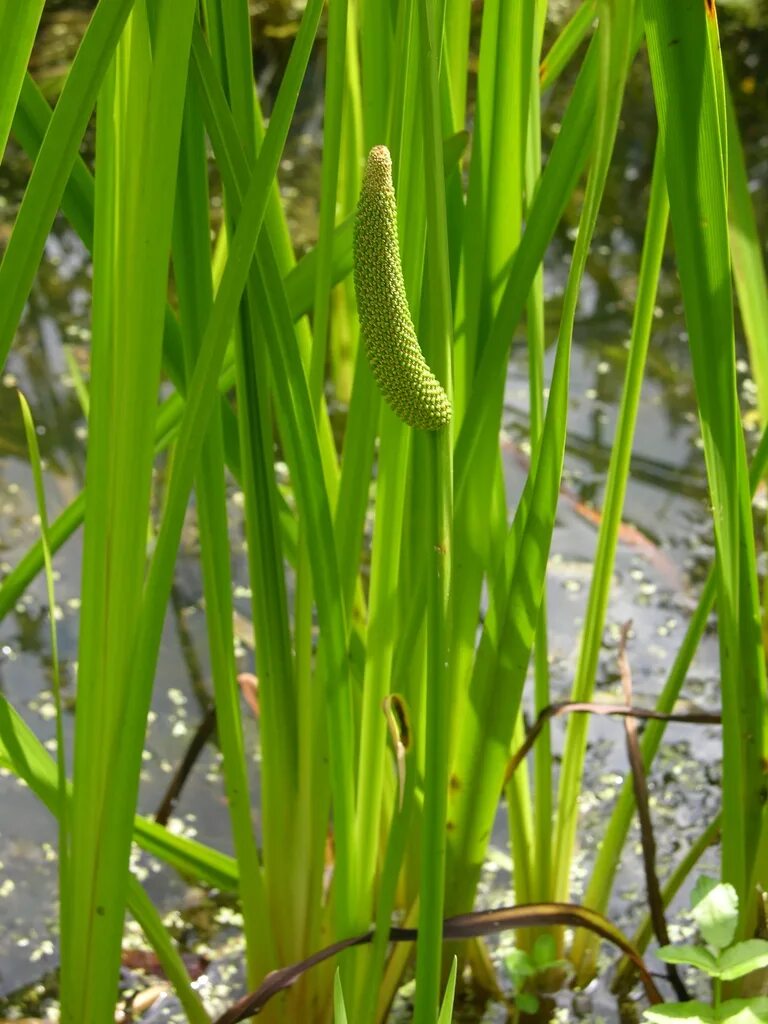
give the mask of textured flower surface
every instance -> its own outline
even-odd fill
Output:
[[[386,146],[376,146],[370,152],[365,170],[354,231],[354,280],[361,329],[373,375],[385,399],[396,414],[412,427],[435,431],[449,423],[452,412],[451,404],[443,388],[428,366],[419,346],[407,301],[399,252],[396,203],[392,177],[391,157]]]

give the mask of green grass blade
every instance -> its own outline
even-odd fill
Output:
[[[264,926],[267,918],[263,875],[251,820],[251,804],[234,657],[232,588],[224,466],[224,448],[221,417],[214,412],[202,450],[196,485],[207,627],[216,707],[217,726],[228,807],[241,884],[240,894],[251,987],[255,987],[275,962],[270,929]],[[189,88],[185,106],[173,240],[174,277],[178,295],[180,319],[187,363],[187,377],[192,373],[199,343],[213,302],[213,285],[211,277],[206,149],[203,125],[195,88]]]
[[[765,665],[761,646],[754,547],[744,447],[736,389],[724,142],[722,68],[716,42],[717,25],[714,5],[668,5],[659,0],[645,0],[644,8],[653,86],[665,150],[671,215],[691,351],[713,513],[718,571],[718,611],[723,703],[723,878],[734,884],[746,907],[746,888],[752,869],[764,807],[761,798],[766,699]]]
[[[451,775],[458,782],[451,790],[452,856],[449,888],[451,912],[466,907],[473,894],[503,778],[513,728],[536,627],[564,455],[570,346],[581,280],[611,158],[632,41],[632,18],[620,15],[608,0],[601,5],[601,19],[597,34],[600,82],[595,147],[580,225],[566,291],[557,352],[540,450],[536,457],[508,537],[505,558],[490,586],[494,599],[483,630],[470,692],[472,697]],[[499,691],[507,695],[500,707],[497,698]]]
[[[166,976],[173,986],[186,1015],[189,1024],[210,1024],[210,1018],[191,982],[182,958],[145,889],[131,876],[128,883],[127,902],[130,911],[140,926],[146,939],[155,952]]]
[[[154,444],[154,418],[145,414],[157,401],[173,203],[190,34],[196,4],[190,0],[172,12],[164,6],[152,23],[144,7],[136,7],[100,99],[99,166],[96,200],[97,260],[94,269],[94,344],[88,465],[87,518],[85,536],[72,821],[72,863],[70,899],[78,909],[62,939],[62,1015],[65,1022],[107,1018],[114,1007],[133,816],[152,677],[148,672],[129,691],[131,665],[138,654],[133,647],[143,586]],[[144,177],[143,164],[154,168],[150,178]]]
[[[448,978],[438,1019],[437,1024],[451,1024],[456,985],[458,958],[454,956]]]
[[[0,160],[4,153],[40,18],[44,7],[44,0],[29,0],[25,3],[19,3],[15,0],[1,0],[0,5],[0,36],[5,42],[6,57],[0,68]]]
[[[334,1005],[334,1020],[335,1024],[347,1024],[347,1015],[342,988],[340,974],[337,967],[334,977],[334,989],[333,993]]]
[[[727,123],[729,219],[729,238],[734,282],[744,331],[749,349],[751,370],[757,387],[757,398],[762,424],[768,423],[768,352],[764,343],[768,333],[768,290],[762,244],[757,228],[732,96],[729,89],[726,96]]]
[[[326,677],[330,683],[327,705],[331,723],[331,773],[334,796],[337,855],[337,881],[343,892],[336,907],[340,920],[352,920],[354,873],[352,866],[354,787],[348,769],[354,749],[346,647],[346,615],[340,596],[334,538],[318,437],[307,384],[291,326],[290,316],[271,248],[264,247],[261,264],[252,280],[259,307],[267,310],[277,326],[277,333],[270,332],[266,337],[274,381],[278,422],[299,505],[309,530],[313,577],[322,634],[321,651],[326,663]],[[224,145],[216,152],[230,193],[237,194],[243,159],[236,156],[235,137],[215,130],[227,127],[223,110],[209,126],[216,148],[221,141]],[[208,74],[200,76],[207,88],[211,84]],[[269,123],[271,129],[275,119],[274,113]]]
[[[585,0],[573,14],[560,33],[540,65],[540,82],[542,90],[548,88],[560,75],[572,58],[594,23],[597,13],[597,0]]]
[[[0,269],[0,291],[6,298],[0,309],[0,364],[4,364],[27,296],[31,288],[45,241],[65,188],[89,119],[94,108],[98,90],[134,0],[100,0],[73,62],[31,175]]]
[[[638,408],[652,326],[668,220],[668,204],[664,174],[663,151],[659,145],[655,159],[645,238],[627,363],[617,424],[608,472],[591,584],[582,634],[579,658],[571,693],[572,701],[587,701],[591,699],[595,682],[613,573],[613,567],[621,522]],[[555,892],[560,900],[568,900],[569,874],[578,817],[578,795],[580,791],[589,724],[588,716],[572,716],[568,723],[560,780],[558,803],[558,842],[555,848]],[[605,885],[610,886],[610,876],[601,876]],[[590,941],[581,935],[579,941]]]
[[[31,466],[40,521],[41,543],[43,550],[49,616],[53,691],[56,714],[57,793],[59,833],[59,884],[61,896],[60,926],[65,929],[71,909],[68,901],[70,836],[67,790],[66,754],[64,742],[58,638],[55,615],[56,607],[52,556],[50,543],[47,510],[39,447],[32,414],[26,399],[22,393],[18,392]]]
[[[424,490],[425,513],[423,541],[431,557],[427,561],[427,671],[424,710],[425,720],[424,799],[421,838],[421,868],[419,926],[416,960],[415,1024],[431,1024],[438,1010],[442,949],[442,924],[445,903],[446,825],[451,720],[450,681],[453,543],[453,430],[451,423],[415,441],[425,449],[428,476]],[[439,91],[441,44],[443,36],[444,5],[419,0],[417,14],[422,100],[428,252],[426,309],[430,331],[421,338],[427,360],[450,400],[453,393],[453,324],[448,235]]]

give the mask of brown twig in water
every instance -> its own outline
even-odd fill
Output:
[[[216,723],[216,714],[215,707],[211,706],[207,710],[192,739],[182,760],[172,778],[160,804],[155,814],[155,821],[159,824],[166,825],[175,804],[179,797],[184,785],[204,746],[214,731]]]
[[[546,723],[551,719],[560,715],[570,713],[586,713],[607,716],[626,717],[692,724],[721,724],[721,717],[719,713],[698,712],[688,713],[665,713],[654,710],[628,705],[617,705],[595,702],[562,701],[551,704],[542,709],[528,732],[524,741],[508,762],[503,785],[508,783],[518,766],[531,750]]]
[[[648,791],[642,755],[638,739],[636,719],[631,715],[625,717],[624,724],[628,755],[641,834],[641,841],[649,911],[655,935],[660,945],[668,945],[669,937],[664,912],[664,905],[655,865],[656,857],[656,846],[649,806]],[[630,707],[632,702],[632,676],[626,649],[628,635],[631,625],[629,620],[621,628],[618,656],[619,671],[625,700]],[[666,973],[679,1001],[688,1001],[690,996],[674,964],[666,964]]]

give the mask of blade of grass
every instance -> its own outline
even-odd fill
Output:
[[[597,14],[597,0],[586,0],[577,8],[559,34],[541,63],[539,71],[541,89],[543,90],[551,86],[568,64],[593,25]]]
[[[293,945],[301,928],[297,914],[297,895],[304,873],[293,868],[298,849],[294,827],[298,780],[297,687],[278,510],[278,491],[274,468],[273,413],[263,313],[266,304],[258,300],[251,274],[241,300],[235,325],[234,344],[239,436],[243,467],[242,484],[245,501],[245,525],[257,670],[260,683],[260,742],[262,750],[261,805],[264,886],[270,926],[282,955],[292,958],[303,953],[303,946]],[[205,9],[211,50],[209,56],[199,30],[196,34],[197,69],[203,56],[208,62],[210,77],[204,90],[197,89],[217,156],[220,146],[221,126],[211,127],[209,94],[217,88],[219,122],[230,116],[232,129],[231,152],[238,155],[242,181],[256,156],[254,92],[252,78],[248,4],[210,2]],[[240,214],[241,190],[234,189],[229,168],[223,169],[225,221],[229,237],[235,232]],[[267,240],[265,230],[257,243],[256,263],[262,265],[261,249]],[[279,911],[274,896],[281,894]]]
[[[614,442],[612,448],[592,577],[581,641],[581,647],[571,695],[573,701],[589,701],[594,689],[613,572],[613,567],[627,484],[634,433],[653,319],[667,228],[669,208],[664,174],[663,147],[659,145],[656,152],[628,357]],[[578,818],[577,797],[580,790],[589,723],[587,718],[574,718],[568,722],[558,797],[557,832],[553,858],[555,867],[554,893],[561,899],[567,898],[570,884],[570,868]],[[610,875],[600,875],[605,885],[610,885]]]
[[[6,41],[6,58],[0,67],[0,160],[4,154],[37,29],[44,7],[44,0],[33,0],[20,4],[15,0],[1,0],[0,5],[0,38]]]
[[[535,842],[532,858],[531,899],[544,901],[551,893],[552,761],[549,730],[546,726],[535,751],[533,811]],[[540,445],[544,419],[544,364],[545,338],[543,268],[539,267],[533,281],[527,307],[527,329],[531,450],[536,451]],[[525,174],[526,198],[526,217],[541,175],[541,77],[532,66],[530,73],[532,80],[530,92]],[[534,645],[534,672],[535,706],[538,713],[550,702],[546,598],[546,592],[542,598]],[[541,4],[537,11],[535,53],[541,52],[546,10]],[[507,793],[511,826],[515,815],[513,794],[510,786]]]
[[[103,116],[97,138],[100,173],[97,182],[95,231],[99,256],[94,267],[94,364],[88,459],[88,495],[84,553],[72,820],[72,862],[70,898],[77,911],[62,938],[62,1020],[106,1019],[113,1011],[123,923],[131,829],[152,677],[150,672],[135,685],[144,701],[126,692],[135,653],[132,647],[143,586],[154,441],[154,417],[144,411],[155,407],[158,386],[174,191],[194,0],[174,10],[136,7],[99,101]],[[154,167],[151,178],[144,177],[143,164]]]
[[[764,340],[768,335],[768,288],[761,240],[757,229],[732,94],[729,88],[726,92],[728,165],[729,237],[733,274],[742,322],[749,350],[751,368],[757,388],[757,398],[762,425],[768,422],[768,357]]]
[[[334,976],[334,1020],[335,1024],[347,1024],[347,1016],[340,976],[338,967]]]
[[[458,962],[457,957],[454,956],[446,985],[442,1003],[439,1014],[437,1024],[450,1024],[452,1017],[455,993]]]
[[[417,438],[417,444],[426,441],[428,476],[425,492],[425,550],[431,554],[427,564],[427,669],[424,714],[426,719],[419,925],[416,964],[415,1024],[432,1024],[438,1011],[442,948],[442,924],[445,895],[446,827],[450,729],[451,585],[453,550],[453,432],[450,424],[426,437]],[[418,0],[417,12],[426,178],[428,321],[430,330],[423,342],[426,358],[449,398],[453,393],[453,323],[448,240],[439,92],[440,66],[445,10],[444,4],[430,5],[428,0]]]
[[[717,553],[718,616],[723,702],[723,876],[739,893],[742,922],[748,914],[754,894],[746,894],[765,810],[760,794],[763,783],[761,763],[765,740],[766,678],[760,635],[756,569],[745,455],[735,379],[734,332],[728,236],[722,67],[717,44],[717,24],[714,3],[687,6],[667,5],[657,0],[643,0],[653,87],[665,151],[671,214],[696,386],[710,491]]]
[[[37,269],[44,244],[76,158],[79,146],[95,104],[97,92],[133,4],[134,0],[102,0],[97,6],[70,69],[30,178],[0,268],[0,291],[6,298],[0,309],[0,365],[4,364],[20,317]]]
[[[20,390],[18,394],[31,466],[40,523],[41,542],[43,550],[49,616],[51,655],[51,670],[56,718],[56,750],[57,778],[59,891],[61,895],[60,926],[62,930],[68,927],[69,916],[72,909],[68,901],[69,886],[70,831],[67,794],[66,754],[64,741],[60,670],[58,650],[58,635],[55,616],[56,607],[52,556],[50,544],[46,501],[39,447],[31,411],[24,395]]]
[[[471,901],[500,792],[515,719],[537,623],[563,461],[567,413],[569,354],[579,288],[612,154],[633,32],[633,17],[619,16],[612,2],[604,0],[597,35],[600,82],[596,132],[596,144],[565,297],[556,358],[541,443],[508,536],[505,557],[492,582],[495,598],[484,626],[470,690],[470,710],[466,717],[453,766],[450,809],[451,837],[450,907],[458,909]],[[500,691],[506,695],[501,707],[497,698]]]
[[[128,880],[127,904],[132,914],[141,928],[145,937],[157,955],[166,976],[171,983],[185,1013],[189,1024],[210,1024],[211,1019],[191,982],[182,958],[147,893],[132,875]]]
[[[250,984],[254,984],[276,964],[270,928],[265,927],[267,903],[263,875],[251,820],[251,805],[234,658],[232,593],[221,417],[214,412],[202,450],[196,488],[203,569],[203,583],[218,732],[228,809],[239,870],[241,900]],[[187,90],[182,135],[172,254],[188,377],[193,371],[196,354],[213,300],[210,258],[208,174],[203,125],[195,87]]]

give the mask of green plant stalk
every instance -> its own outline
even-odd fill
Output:
[[[39,447],[31,410],[23,393],[19,390],[18,394],[32,473],[40,523],[41,542],[43,547],[47,598],[48,602],[51,652],[51,671],[56,717],[57,806],[58,834],[58,875],[60,898],[59,928],[64,932],[70,925],[70,916],[72,909],[69,904],[70,839],[69,806],[67,789],[66,754],[64,739],[60,670],[58,650],[58,634],[55,614],[56,606],[52,556],[49,540],[47,508]]]
[[[382,703],[390,688],[397,631],[397,615],[402,592],[398,585],[407,475],[402,471],[409,457],[410,431],[388,408],[382,407],[377,479],[376,516],[373,538],[366,638],[366,656],[361,709],[356,829],[359,854],[359,898],[362,923],[370,919],[376,902],[374,880],[378,864],[387,735]]]
[[[489,329],[498,310],[506,269],[520,241],[524,190],[524,173],[531,74],[538,61],[533,42],[534,0],[518,3],[496,0],[484,6],[472,161],[470,165],[464,247],[457,322],[464,322],[457,341],[457,406],[460,412],[465,408]],[[487,520],[487,497],[493,476],[499,487],[502,477],[496,444],[489,444],[481,451],[475,473],[485,479],[486,487],[465,489],[457,501],[456,562],[457,567],[456,590],[466,597],[456,605],[454,676],[459,689],[467,686],[475,647],[475,633],[483,573],[503,551],[506,517]]]
[[[655,158],[644,242],[627,364],[614,442],[612,447],[594,565],[581,642],[580,654],[571,694],[573,701],[589,701],[593,693],[609,595],[613,577],[613,567],[626,490],[632,447],[666,236],[669,210],[663,166],[663,148],[659,144]],[[578,816],[577,798],[581,785],[589,724],[588,716],[571,716],[568,722],[560,780],[554,864],[555,868],[554,893],[557,900],[568,900],[570,881],[569,874]],[[610,876],[599,875],[603,884],[610,885]]]
[[[192,985],[183,960],[147,893],[134,877],[130,876],[128,881],[127,898],[127,906],[141,928],[148,942],[153,949],[184,1010],[189,1024],[210,1024],[210,1018],[198,994]]]
[[[462,618],[454,626],[454,676],[457,693],[464,693],[472,674],[476,642],[476,621],[481,592],[482,574],[488,563],[489,535],[506,526],[493,520],[489,527],[487,509],[478,506],[478,495],[487,495],[499,482],[501,474],[497,443],[503,396],[509,340],[525,305],[526,298],[549,240],[580,175],[592,139],[593,118],[584,116],[591,109],[596,88],[597,50],[593,44],[589,52],[538,189],[529,210],[526,231],[515,253],[506,284],[477,373],[461,350],[461,330],[457,342],[457,389],[456,402],[460,425],[455,453],[457,526],[457,576],[455,585],[464,597],[456,613]],[[478,259],[470,248],[465,258]],[[457,317],[461,324],[462,307],[459,303]],[[462,401],[468,403],[462,420]]]
[[[450,910],[461,910],[471,902],[504,775],[508,751],[538,617],[564,453],[570,345],[581,280],[612,153],[634,20],[617,17],[611,3],[605,2],[598,34],[600,83],[595,148],[563,308],[557,352],[541,447],[536,457],[508,537],[505,558],[492,585],[499,596],[492,605],[484,627],[471,686],[472,708],[466,715],[460,745],[451,772],[458,782],[451,792],[450,820],[453,825],[449,882]],[[501,691],[506,697],[500,707],[496,695]]]
[[[203,443],[196,486],[203,570],[203,584],[219,738],[227,802],[239,871],[241,904],[248,962],[249,985],[253,988],[276,963],[270,929],[265,927],[267,902],[262,871],[251,821],[251,806],[235,670],[232,627],[233,614],[221,417],[213,413],[208,435]],[[198,345],[213,302],[210,260],[207,173],[204,132],[195,89],[188,89],[184,115],[172,253],[188,376],[193,370]]]
[[[344,100],[342,106],[340,143],[342,156],[339,173],[339,216],[343,218],[354,211],[360,191],[360,171],[363,133],[358,32],[358,17],[356,4],[347,7],[348,29],[346,36]],[[348,406],[351,399],[355,357],[358,341],[358,331],[352,282],[347,280],[334,290],[331,297],[333,329],[329,338],[332,382],[337,400]]]
[[[562,30],[541,63],[539,77],[542,90],[548,88],[567,66],[594,23],[597,13],[597,0],[584,0],[575,11]]]
[[[300,945],[291,945],[304,929],[297,880],[305,875],[293,865],[299,849],[294,833],[298,778],[297,692],[293,658],[275,475],[271,400],[269,396],[269,364],[254,284],[249,280],[241,301],[234,338],[238,416],[251,598],[260,698],[260,741],[262,749],[261,805],[264,882],[270,910],[269,918],[281,956],[297,960],[305,953]],[[255,127],[248,4],[223,4],[212,0],[207,9],[211,51],[244,153],[256,156]],[[239,221],[241,197],[223,177],[227,230],[232,233]]]
[[[398,75],[393,75],[393,54],[398,52],[395,43],[392,6],[379,0],[360,4],[360,50],[364,152],[369,152],[372,147],[390,138],[387,129],[390,113],[396,114],[402,109],[393,100],[393,85],[406,69],[398,68]],[[397,17],[408,4],[398,4]],[[393,147],[394,162],[397,166],[398,154]]]
[[[0,70],[0,160],[5,151],[19,96],[22,88],[27,66],[34,42],[37,29],[44,7],[44,0],[37,0],[21,5],[12,0],[1,0],[0,5],[0,37],[8,42],[7,55]]]
[[[552,789],[552,757],[549,725],[545,727],[537,742],[534,757],[534,792],[533,809],[535,846],[532,861],[533,875],[531,891],[532,902],[544,902],[551,892],[551,836],[553,812]],[[545,341],[543,271],[540,266],[533,280],[527,307],[527,330],[531,451],[537,450],[541,440],[544,417],[544,359]],[[541,128],[540,123],[541,91],[537,69],[532,67],[525,169],[526,194],[529,207],[541,174]],[[542,599],[534,644],[534,700],[537,714],[550,703],[546,599],[546,591]],[[535,52],[540,53],[546,12],[544,5],[538,3],[536,14],[536,37]],[[508,806],[513,813],[508,792]]]
[[[735,377],[733,312],[728,238],[724,92],[714,7],[668,7],[657,0],[643,0],[652,80],[665,152],[671,214],[700,413],[718,559],[718,613],[723,713],[723,877],[737,888],[742,916],[749,914],[754,894],[747,894],[763,819],[761,758],[765,741],[766,677],[759,627],[759,604],[745,455]],[[670,46],[671,39],[680,39],[682,46]]]
[[[326,774],[315,772],[315,767],[328,759],[328,740],[323,729],[317,729],[317,723],[323,721],[323,705],[326,682],[319,667],[312,675],[312,583],[307,531],[300,520],[295,616],[296,682],[298,701],[299,776],[298,780],[297,843],[301,858],[298,877],[306,879],[299,908],[307,929],[308,915],[316,927],[308,936],[319,935],[319,904],[322,900],[322,883],[329,799],[329,787]],[[323,154],[314,292],[311,351],[307,376],[310,398],[316,425],[321,424],[324,407],[324,383],[330,328],[334,229],[336,217],[341,144],[343,94],[346,66],[347,0],[333,0],[329,5],[328,52],[339,54],[341,58],[326,62],[326,89],[323,124]],[[356,877],[356,859],[349,869]],[[352,841],[352,852],[356,855],[355,845]]]
[[[762,342],[768,329],[768,287],[760,237],[758,233],[732,95],[729,88],[726,93],[727,127],[729,222],[729,240],[734,282],[743,326],[749,350],[751,370],[757,386],[757,400],[762,424],[768,423],[768,355]]]
[[[524,307],[531,284],[553,232],[580,177],[593,143],[599,51],[597,40],[593,39],[579,73],[573,93],[529,211],[525,232],[510,267],[504,291],[476,372],[464,419],[458,436],[455,457],[457,507],[463,499],[467,487],[476,487],[487,492],[490,486],[487,466],[482,476],[476,471],[483,466],[481,455],[495,445],[499,429],[510,340]],[[642,36],[642,19],[635,14],[627,62],[632,59]]]
[[[79,703],[75,742],[70,900],[78,909],[62,939],[62,1020],[106,1019],[112,1013],[122,931],[131,826],[140,758],[146,724],[146,706],[127,692],[143,584],[154,439],[154,420],[144,412],[156,402],[174,190],[189,41],[195,5],[190,1],[172,13],[166,8],[159,12],[151,42],[149,10],[137,5],[119,49],[119,58],[102,97],[101,186],[97,182],[96,219],[97,259],[94,276],[94,382],[90,422],[89,491],[83,565],[83,596],[78,687]],[[147,705],[153,676],[150,672],[136,686]],[[155,170],[149,182],[140,174],[145,162]],[[122,773],[135,764],[133,780]]]
[[[263,148],[243,205],[240,224],[234,237],[191,380],[167,494],[166,509],[146,583],[136,642],[133,646],[120,733],[116,738],[111,785],[126,798],[117,808],[123,812],[132,808],[135,795],[149,694],[182,524],[207,422],[217,393],[209,385],[217,378],[238,301],[246,281],[268,197],[268,187],[273,179],[317,24],[320,9],[309,7],[296,39]],[[114,827],[108,835],[109,847],[120,852],[121,862],[127,864],[132,816],[115,814]],[[179,48],[178,21],[164,23],[158,37],[178,56]],[[167,119],[160,110],[157,125],[168,139]],[[163,174],[175,175],[175,161],[162,165]],[[116,879],[114,871],[103,883],[114,890]],[[115,988],[107,983],[108,996],[113,1002]],[[156,273],[157,282],[164,283],[164,273]],[[170,10],[163,7],[162,16],[171,18]],[[155,210],[150,205],[148,212],[158,220]],[[164,303],[164,289],[158,289]],[[101,836],[102,849],[107,841]]]
[[[348,767],[353,749],[349,671],[346,649],[346,615],[340,596],[339,580],[328,500],[323,477],[320,441],[316,433],[306,380],[300,362],[287,302],[271,247],[264,246],[261,265],[251,275],[259,305],[274,321],[277,331],[266,334],[276,398],[275,409],[299,505],[310,530],[310,549],[321,633],[320,649],[327,683],[326,704],[331,740],[329,744],[337,858],[335,877],[336,900],[334,907],[339,934],[346,932],[353,913],[352,887],[353,883],[352,854],[353,789]],[[238,188],[227,144],[232,140],[230,132],[226,138],[214,131],[213,143],[229,191]],[[262,153],[266,147],[275,118],[273,112]],[[314,6],[311,10],[313,19],[318,11]]]
[[[444,41],[445,51],[442,70],[448,81],[452,108],[450,123],[453,131],[464,130],[467,98],[468,64],[470,49],[471,6],[459,0],[448,0],[446,7]]]
[[[317,908],[322,891],[328,803],[326,773],[321,770],[325,762],[325,736],[315,727],[315,733],[300,744],[299,759],[318,757],[308,781],[312,790],[306,800],[311,812],[311,828],[302,823],[298,842],[291,840],[297,857],[304,857],[300,873],[306,892],[295,891],[290,921],[283,906],[275,906],[275,927],[285,934],[285,942],[302,943],[302,949],[317,943]],[[225,103],[215,91],[215,79],[207,72],[203,60],[198,60],[203,83],[209,103],[209,127],[231,202],[236,195],[245,173],[245,161]],[[256,295],[256,304],[270,326],[266,337],[280,339],[281,347],[296,348],[297,340],[291,325],[287,299],[279,279],[275,279],[275,256],[271,247],[264,245],[251,283]],[[319,669],[315,679],[316,687],[315,701],[323,699],[322,676],[325,654],[319,654]],[[304,373],[300,364],[290,369],[297,384],[304,379]],[[273,835],[271,841],[276,855],[283,856],[280,836]],[[328,543],[317,544],[315,534],[313,552],[333,549]],[[289,452],[289,462],[294,473],[295,460],[290,457],[300,450],[295,440],[293,450]],[[332,573],[322,568],[321,581],[331,580]],[[206,53],[196,45],[196,59]],[[326,478],[326,485],[333,490],[333,479]],[[321,488],[315,485],[314,494],[321,495]],[[274,898],[279,900],[280,890],[275,890]],[[321,459],[312,461],[312,466],[321,464]],[[270,310],[270,302],[279,302]],[[307,844],[311,851],[303,853]],[[283,407],[290,410],[290,401]]]
[[[313,593],[307,531],[299,522],[299,552],[296,589],[294,645],[298,709],[299,772],[298,781],[298,800],[292,812],[298,825],[295,843],[304,859],[295,873],[294,888],[299,890],[303,899],[300,908],[310,949],[318,935],[329,796],[327,776],[316,771],[316,766],[327,761],[327,736],[323,724],[323,695],[326,688],[321,668],[313,675]],[[326,366],[330,323],[334,229],[336,220],[346,60],[327,61],[323,126],[323,147],[319,228],[313,309],[312,344],[308,373],[310,399],[318,426],[324,406],[324,371]],[[348,0],[333,0],[329,4],[327,53],[346,55]],[[320,984],[320,976],[310,981]]]
[[[425,439],[428,449],[429,478],[426,489],[427,541],[431,564],[428,571],[427,608],[427,680],[424,710],[426,722],[423,817],[421,839],[421,874],[419,924],[416,967],[415,1024],[431,1024],[438,1012],[442,950],[442,925],[445,889],[446,827],[450,723],[449,689],[453,494],[452,461],[453,438],[450,424]],[[427,267],[429,323],[432,330],[426,349],[429,361],[450,399],[453,390],[451,289],[448,262],[448,246],[438,83],[444,15],[444,4],[433,9],[427,0],[420,0],[417,11],[426,177],[427,236],[429,240]]]
[[[412,831],[417,776],[412,749],[405,753],[405,782],[401,806],[396,803],[391,822],[383,864],[378,882],[376,912],[374,924],[375,933],[357,1005],[356,1020],[376,1021],[377,1006],[385,958],[387,951],[389,930],[395,901],[396,889],[406,848]],[[417,715],[420,709],[411,707],[411,716]]]
[[[317,257],[317,270],[315,281],[312,352],[309,379],[310,392],[317,407],[322,395],[328,344],[332,271],[332,244],[336,215],[340,164],[346,60],[336,59],[326,62],[326,76],[323,127],[323,148],[318,242],[316,247]],[[328,19],[328,53],[346,56],[348,0],[330,0]]]
[[[23,198],[0,268],[0,291],[6,298],[0,310],[0,365],[4,365],[27,297],[31,289],[45,242],[94,106],[99,87],[135,0],[103,0],[96,8],[70,69]]]

